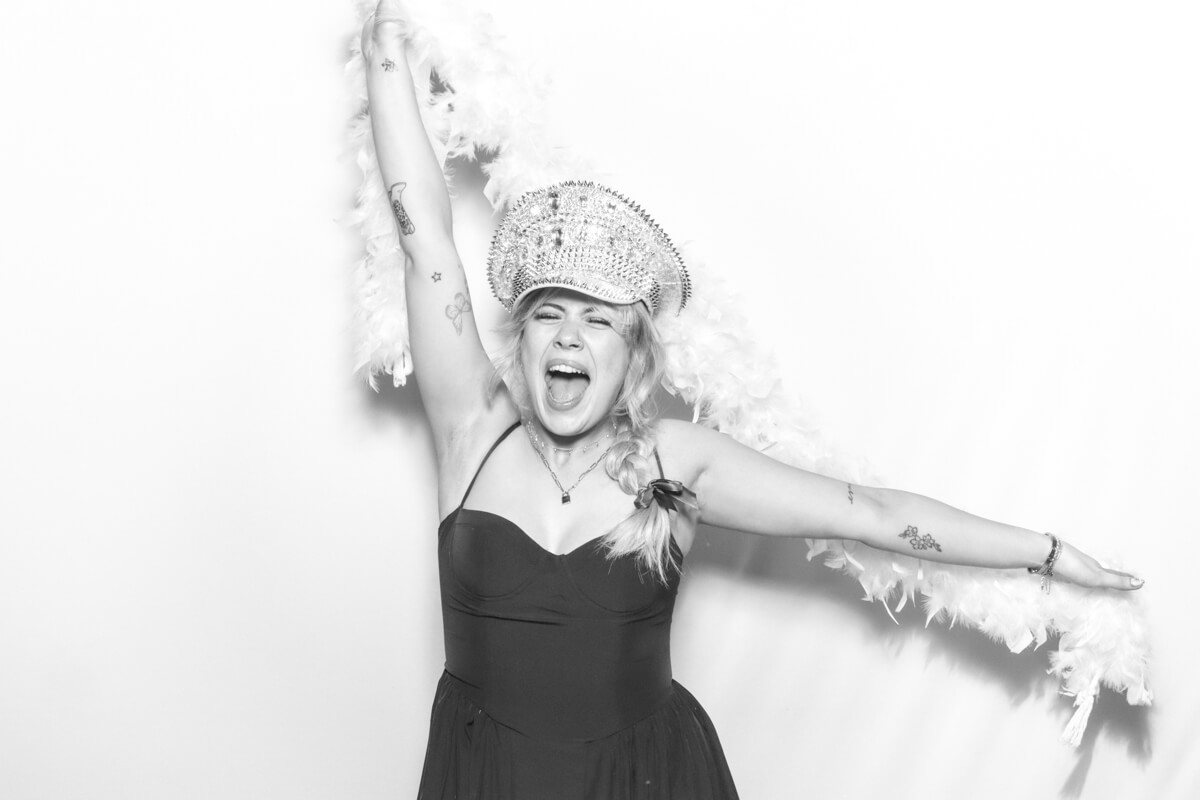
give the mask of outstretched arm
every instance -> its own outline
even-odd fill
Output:
[[[490,415],[516,418],[506,398],[489,404],[486,393],[492,367],[480,341],[464,271],[453,240],[451,206],[442,171],[423,126],[408,60],[404,32],[395,3],[384,0],[365,25],[362,38],[372,130],[377,157],[396,223],[397,234],[405,257],[407,306],[415,373],[441,460],[445,464],[449,443],[463,441],[463,433]]]
[[[700,522],[760,534],[856,540],[882,550],[911,555],[927,561],[992,568],[1041,567],[1052,545],[1044,534],[978,517],[935,500],[908,492],[853,485],[785,465],[723,435],[697,425],[667,420],[660,425],[660,444],[674,454],[687,475],[695,475],[693,486],[700,503]],[[1093,558],[1066,543],[1054,569],[1055,576],[1090,588],[1137,589],[1142,582],[1127,573],[1106,569]]]

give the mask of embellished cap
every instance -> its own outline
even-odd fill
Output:
[[[489,279],[493,292],[508,311],[526,293],[544,287],[569,288],[618,305],[644,301],[653,316],[661,312],[679,313],[690,295],[690,282],[681,257],[660,227],[637,205],[613,190],[591,182],[568,181],[526,193],[504,216],[494,236],[488,256]]]

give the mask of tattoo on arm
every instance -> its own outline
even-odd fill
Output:
[[[381,63],[382,69],[387,72],[393,72],[397,70],[396,64],[393,60],[389,58],[385,58]]]
[[[442,281],[442,273],[436,271],[432,273],[431,278],[434,283]]]
[[[899,538],[906,538],[914,550],[924,550],[933,549],[941,553],[942,548],[933,538],[930,534],[920,535],[916,526],[909,525],[903,533],[899,534]]]
[[[461,335],[463,328],[463,316],[472,310],[472,306],[465,294],[460,292],[455,294],[455,302],[447,306],[445,310],[446,315],[452,322],[457,334]]]
[[[401,234],[406,235],[410,235],[415,232],[415,227],[403,206],[401,202],[401,196],[403,191],[407,186],[406,182],[396,182],[388,190],[389,199]]]
[[[854,504],[854,494],[853,490],[852,485],[848,483],[847,485],[848,493],[848,499],[850,504]]]

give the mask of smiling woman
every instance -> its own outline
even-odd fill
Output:
[[[663,354],[656,325],[684,308],[691,292],[687,271],[667,236],[637,204],[603,186],[576,181],[554,184],[521,197],[502,220],[487,261],[492,291],[511,314],[494,367],[481,343],[462,265],[455,248],[446,185],[420,119],[399,10],[385,1],[363,31],[373,138],[404,258],[414,362],[436,448],[441,518],[438,551],[447,665],[436,693],[420,798],[625,798],[698,800],[737,797],[720,742],[704,709],[671,675],[669,630],[681,569],[700,523],[764,535],[845,539],[934,562],[1035,572],[1096,589],[1134,589],[1142,584],[1128,574],[1112,571],[1058,538],[976,517],[917,494],[853,485],[785,465],[699,425],[657,418],[652,395],[663,379]]]
[[[647,306],[640,302],[618,305],[570,289],[541,288],[532,290],[515,303],[511,317],[502,330],[507,343],[497,359],[493,388],[506,387],[520,408],[534,448],[560,492],[563,505],[572,502],[572,491],[603,461],[606,472],[626,494],[637,494],[647,482],[644,477],[652,467],[656,413],[654,394],[663,382],[662,348]],[[661,505],[642,505],[614,526],[602,540],[613,556],[635,555],[649,572],[665,580],[667,565],[674,562],[668,544],[671,533],[670,517]],[[567,486],[557,471],[570,467],[572,455],[593,452],[611,438],[611,443]],[[549,439],[562,443],[547,447]]]
[[[569,290],[546,290],[530,298],[531,315],[519,334],[519,379],[524,382],[531,411],[556,437],[569,438],[584,433],[608,416],[623,388],[630,359],[624,331],[630,326],[620,323],[623,316],[613,306]]]

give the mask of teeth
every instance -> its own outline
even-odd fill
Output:
[[[576,368],[564,365],[556,365],[551,367],[550,367],[548,371],[561,373],[572,374],[587,375],[584,371]]]

